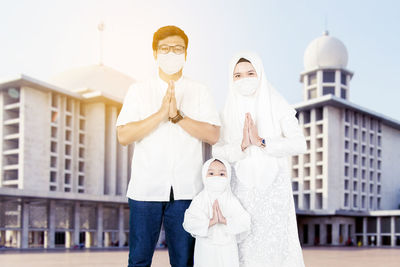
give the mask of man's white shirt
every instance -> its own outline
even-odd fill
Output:
[[[134,151],[131,166],[131,175],[126,196],[134,200],[149,201],[168,201],[170,196],[170,189],[172,185],[174,192],[174,199],[192,199],[202,188],[201,170],[203,164],[202,141],[190,135],[177,124],[167,121],[161,123],[148,135],[134,144]],[[162,100],[169,85],[158,77],[157,78],[132,84],[125,97],[122,109],[117,119],[116,126],[124,125],[130,122],[143,120],[158,111],[162,104]],[[178,109],[191,119],[220,126],[220,119],[212,95],[207,87],[186,77],[182,76],[175,84],[175,93]]]

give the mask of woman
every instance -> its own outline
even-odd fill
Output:
[[[303,258],[298,236],[296,218],[288,160],[289,156],[306,152],[306,142],[301,129],[295,116],[296,112],[288,103],[271,85],[266,79],[261,59],[255,54],[248,52],[243,52],[233,57],[229,67],[229,94],[222,115],[222,125],[220,141],[213,148],[213,157],[222,157],[233,163],[232,190],[251,217],[251,232],[239,246],[240,267],[278,267],[283,266],[291,267],[304,266]]]

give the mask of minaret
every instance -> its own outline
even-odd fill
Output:
[[[322,36],[313,40],[308,46],[305,51],[304,58],[304,66],[305,70],[300,74],[300,80],[303,84],[303,97],[304,101],[310,100],[324,95],[331,94],[347,100],[349,99],[349,84],[353,74],[352,72],[346,69],[348,61],[348,56],[347,49],[341,41],[329,35],[328,31],[325,31]]]
[[[104,42],[103,38],[103,34],[105,27],[105,26],[104,22],[101,21],[98,25],[98,29],[100,36],[100,40],[99,45],[100,43],[99,52],[99,65],[103,65],[103,42]]]

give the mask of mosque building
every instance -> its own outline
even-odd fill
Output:
[[[129,211],[125,195],[130,174],[130,163],[133,152],[133,145],[121,146],[117,141],[115,123],[128,87],[134,82],[133,78],[101,64],[71,70],[56,76],[48,83],[24,75],[0,81],[0,149],[2,156],[0,163],[0,246],[23,248],[46,248],[83,246],[90,247],[126,246],[129,223]]]
[[[297,216],[299,236],[302,245],[343,245],[349,243],[368,246],[400,246],[400,122],[381,114],[358,105],[350,101],[350,83],[354,72],[347,69],[348,57],[347,49],[341,41],[325,32],[322,36],[312,41],[306,49],[304,56],[304,70],[300,75],[300,80],[303,85],[303,102],[294,105],[307,142],[307,153],[291,157],[292,187]]]
[[[133,78],[101,64],[69,70],[56,76],[47,83],[25,75],[21,75],[0,81],[0,174],[0,247],[28,248],[85,247],[126,247],[129,228],[129,210],[125,194],[129,182],[133,145],[123,146],[117,142],[115,123],[129,85],[134,82]],[[288,158],[291,164],[293,196],[297,214],[299,237],[302,245],[343,245],[350,240],[365,246],[400,246],[400,179],[400,122],[355,104],[349,101],[351,79],[354,73],[347,69],[348,56],[346,48],[341,41],[326,34],[311,42],[305,52],[304,61],[305,70],[299,77],[304,86],[304,101],[294,105],[309,148],[306,153]]]

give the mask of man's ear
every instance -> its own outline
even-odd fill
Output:
[[[153,50],[153,56],[156,61],[157,59],[157,51],[155,50]]]

